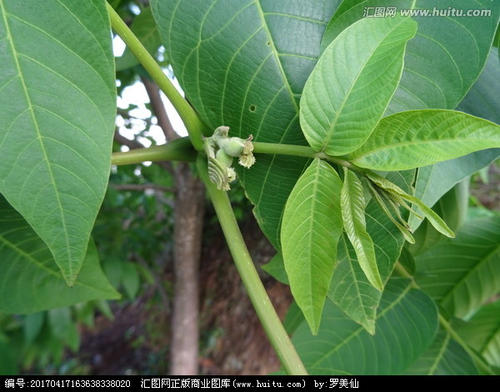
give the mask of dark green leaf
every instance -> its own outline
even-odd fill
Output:
[[[110,170],[110,158],[114,128],[116,101],[114,71],[109,20],[104,1],[49,0],[39,1],[0,0],[0,108],[0,154],[2,161],[0,168],[0,192],[23,216],[47,245],[68,284],[73,285],[85,258],[91,230],[104,195]]]
[[[312,336],[305,322],[297,329],[292,340],[308,371],[313,374],[397,374],[402,372],[424,352],[433,340],[437,327],[437,310],[432,300],[419,290],[412,289],[409,280],[393,277],[386,286],[377,317],[376,327],[377,333],[372,337],[363,328],[346,317],[340,309],[329,302],[326,307],[318,336]]]
[[[77,280],[71,288],[67,286],[47,247],[33,231],[17,212],[12,209],[4,199],[0,197],[0,265],[3,271],[0,277],[0,311],[11,313],[30,313],[53,308],[65,306],[99,298],[117,299],[119,295],[109,283],[100,268],[96,248],[91,240],[85,263]]]
[[[466,342],[486,359],[490,365],[500,367],[500,301],[498,301],[484,306],[465,324],[458,329],[458,333],[464,338]]]
[[[24,335],[26,344],[29,345],[34,341],[41,331],[44,323],[45,317],[45,312],[39,312],[30,314],[25,317],[23,326],[24,328]]]
[[[374,13],[374,7],[393,6],[399,11],[413,8],[433,11],[434,8],[447,11],[452,8],[466,12],[471,9],[490,10],[492,16],[474,17],[452,16],[434,17],[424,16],[412,17],[418,24],[418,31],[414,39],[409,42],[404,59],[404,69],[400,84],[389,106],[388,113],[393,113],[405,110],[429,108],[453,109],[462,99],[480,74],[488,55],[497,26],[500,9],[498,2],[483,0],[471,2],[470,0],[440,0],[437,4],[436,0],[396,0],[388,2],[377,0],[345,0],[338,9],[328,26],[323,39],[322,47],[326,47],[340,32],[356,21],[364,17],[364,12],[369,11],[369,6]]]
[[[299,179],[291,193],[284,211],[281,233],[281,240],[284,263],[293,296],[301,309],[314,334],[318,331],[325,300],[333,272],[336,260],[338,239],[342,233],[342,220],[340,212],[340,195],[342,184],[337,172],[327,163],[319,159],[315,159]]]
[[[431,346],[416,362],[411,365],[405,373],[420,375],[472,375],[479,373],[473,361],[467,352],[452,338],[448,332],[440,328],[436,337]]]
[[[130,262],[125,262],[123,265],[122,275],[121,280],[122,278],[122,284],[129,298],[134,299],[139,289],[140,284],[140,280],[138,272],[134,264]]]
[[[355,150],[365,142],[386,110],[401,77],[404,53],[407,41],[415,35],[417,24],[409,18],[365,18],[355,23],[341,33],[325,50],[306,83],[300,103],[300,122],[305,136],[311,147],[317,151],[323,151],[332,156],[344,155]]]
[[[417,270],[416,279],[418,284],[449,313],[458,317],[464,317],[474,311],[489,298],[500,291],[500,217],[492,215],[492,217],[472,219],[465,224],[457,234],[457,238],[452,240],[445,240],[417,257]]]
[[[142,9],[141,13],[135,18],[130,27],[132,31],[151,55],[155,57],[161,42],[158,30],[154,19],[150,7]],[[132,54],[131,50],[127,47],[121,56],[115,59],[117,72],[133,67],[139,63],[136,57]]]
[[[298,120],[298,104],[304,83],[312,70],[320,53],[320,41],[326,25],[340,1],[334,0],[280,1],[262,0],[223,1],[219,0],[152,0],[152,10],[175,73],[188,98],[206,123],[213,129],[221,125],[230,126],[232,136],[246,137],[252,133],[257,141],[296,144],[306,144]],[[239,174],[244,184],[246,194],[255,206],[254,212],[260,226],[275,247],[279,248],[280,223],[286,201],[295,183],[308,164],[307,160],[294,157],[260,155],[251,170],[241,170]]]
[[[280,282],[289,285],[288,279],[284,265],[283,259],[281,253],[277,253],[269,262],[261,267],[261,268]]]

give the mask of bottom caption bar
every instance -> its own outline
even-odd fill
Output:
[[[494,385],[498,386],[499,378],[494,376],[471,376],[467,377],[451,376],[346,376],[0,376],[0,391],[31,390],[41,391],[46,390],[66,391],[77,390],[82,391],[98,389],[103,391],[114,390],[124,391],[135,390],[249,390],[255,391],[274,390],[290,391],[307,389],[319,391],[348,390],[366,390],[378,387],[386,389],[392,386],[399,388],[407,386],[411,383],[411,387],[445,386],[450,386],[449,382],[459,381],[462,388]]]

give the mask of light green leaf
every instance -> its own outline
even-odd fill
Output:
[[[434,8],[446,11],[451,8],[465,12],[469,10],[489,10],[490,16],[477,17],[449,16],[436,17],[416,16],[411,17],[418,23],[418,33],[408,44],[404,60],[404,70],[399,86],[394,95],[388,109],[389,114],[406,110],[432,108],[454,109],[476,80],[482,69],[488,55],[498,22],[500,7],[497,1],[481,0],[476,1],[464,0],[440,0],[438,4],[433,0],[398,0],[381,2],[380,0],[345,0],[340,6],[326,29],[322,44],[323,49],[347,27],[364,16],[371,6],[372,15],[376,7],[385,6],[397,7],[397,11],[410,9],[433,10]]]
[[[311,147],[317,151],[323,151],[332,156],[344,155],[361,146],[371,133],[384,113],[400,79],[403,67],[403,60],[406,43],[415,35],[417,24],[409,18],[366,18],[355,23],[341,33],[325,50],[306,83],[300,103],[300,122],[305,136]]]
[[[418,206],[423,214],[434,227],[438,231],[448,237],[452,238],[456,237],[454,233],[447,225],[438,214],[428,207],[417,198],[409,194],[393,183],[375,173],[367,172],[366,175],[371,181],[394,197],[398,204],[404,205],[404,201],[408,201]]]
[[[496,147],[500,147],[500,126],[489,121],[460,112],[445,110],[420,110],[398,113],[387,117],[381,120],[370,137],[363,146],[350,155],[350,159],[358,166],[374,170],[387,171],[402,170],[425,166],[471,153],[478,150]]]
[[[320,52],[320,42],[325,28],[340,0],[320,0],[292,1],[257,0],[225,1],[219,0],[153,0],[150,5],[176,76],[190,101],[210,129],[223,125],[231,126],[231,136],[247,137],[252,133],[255,141],[306,145],[298,120],[299,99],[305,82],[316,62]],[[248,197],[255,206],[254,213],[260,226],[275,247],[279,250],[279,237],[281,220],[286,201],[297,180],[308,165],[308,160],[294,157],[261,155],[251,170],[243,169],[238,172]]]
[[[114,71],[109,20],[103,1],[50,0],[34,1],[0,0],[0,108],[0,154],[2,161],[0,168],[0,192],[23,216],[47,245],[68,284],[73,285],[80,270],[87,251],[91,230],[106,189],[110,168],[110,158],[114,128],[116,100]]]
[[[487,360],[489,364],[500,368],[500,301],[498,301],[484,306],[465,324],[458,328],[458,332],[465,340],[468,344],[478,352]]]
[[[314,335],[318,330],[324,304],[336,260],[338,239],[342,233],[342,220],[340,212],[340,193],[342,185],[340,178],[333,168],[327,163],[319,159],[315,159],[298,180],[288,199],[284,212],[281,233],[281,240],[284,263],[293,296],[301,309]]]
[[[415,196],[422,200],[427,206],[432,206],[448,191],[457,183],[488,165],[500,156],[500,149],[490,149],[472,153],[466,156],[424,167],[419,169],[415,185]],[[498,91],[500,91],[500,61],[497,55],[498,49],[492,48],[488,57],[487,63],[478,80],[460,104],[457,109],[478,117],[484,118],[498,124],[500,120],[500,100],[498,100]],[[411,230],[416,230],[422,221],[411,213],[409,220]]]
[[[448,332],[440,328],[436,337],[433,343],[421,357],[409,367],[405,373],[415,375],[474,375],[479,373],[473,361],[467,352],[452,338]]]
[[[445,240],[417,257],[417,272],[415,276],[418,284],[449,313],[458,317],[464,317],[474,311],[488,299],[499,292],[500,288],[500,216],[491,216],[493,217],[470,219],[461,229],[454,240]]]
[[[384,285],[380,276],[375,255],[374,245],[371,237],[366,230],[365,207],[366,205],[363,186],[360,180],[353,172],[344,167],[344,180],[341,192],[341,209],[344,229],[355,252],[360,266],[370,283],[381,292]]]
[[[0,277],[0,311],[10,313],[30,313],[53,308],[71,305],[77,303],[99,298],[116,299],[120,297],[108,282],[99,265],[99,260],[95,246],[91,240],[85,262],[80,274],[73,287],[67,286],[47,247],[18,213],[11,208],[1,196],[0,198],[0,266],[2,270]]]
[[[433,340],[437,329],[437,309],[432,300],[421,291],[412,289],[409,280],[394,277],[386,284],[377,318],[376,327],[377,333],[372,337],[363,328],[346,317],[341,310],[331,303],[327,303],[318,336],[312,336],[305,323],[298,327],[293,336],[292,340],[309,373],[315,374],[397,374],[402,372],[424,352]]]
[[[161,42],[158,30],[154,19],[150,7],[142,9],[141,13],[135,18],[130,26],[132,31],[139,39],[148,52],[155,57]],[[121,57],[115,58],[116,68],[117,71],[121,71],[133,67],[139,63],[139,62],[127,46]]]
[[[375,320],[382,293],[372,286],[361,269],[356,259],[356,254],[347,240],[341,237],[338,248],[337,265],[329,288],[328,297],[333,302],[350,318],[361,325],[371,334],[375,334]],[[372,199],[365,210],[367,231],[373,240],[378,267],[383,283],[387,280],[391,274],[402,248],[404,241],[399,231],[379,206],[376,201]],[[394,172],[388,173],[387,179],[397,184],[403,189],[409,191],[414,175],[413,171],[406,172]]]

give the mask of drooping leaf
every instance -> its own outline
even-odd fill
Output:
[[[429,165],[471,153],[479,150],[496,147],[500,147],[500,126],[489,121],[460,112],[445,110],[419,110],[398,113],[382,119],[364,145],[349,156],[356,165],[373,170],[390,171],[410,169]]]
[[[155,56],[161,44],[159,33],[154,19],[150,7],[142,9],[141,13],[136,17],[130,26],[132,31],[151,55]],[[133,67],[140,63],[127,46],[122,55],[115,59],[116,67],[117,72]]]
[[[341,192],[341,209],[344,229],[356,254],[357,260],[368,280],[377,290],[382,291],[384,286],[377,265],[373,241],[366,229],[365,208],[366,204],[364,196],[364,190],[361,181],[353,172],[344,167],[344,180]]]
[[[72,288],[67,286],[61,273],[55,264],[52,256],[47,247],[18,213],[9,206],[4,199],[0,197],[0,266],[2,270],[0,277],[0,311],[10,313],[30,313],[53,308],[60,307],[99,298],[114,299],[119,298],[119,294],[111,286],[100,268],[97,252],[94,243],[90,242],[86,259],[80,274]]]
[[[410,282],[406,279],[394,278],[386,285],[377,317],[376,326],[377,333],[372,337],[363,328],[346,317],[341,310],[331,303],[327,304],[322,322],[317,336],[312,336],[305,323],[298,327],[293,336],[292,340],[308,371],[313,374],[397,374],[402,372],[424,352],[433,340],[437,327],[437,310],[432,300],[422,292],[411,288]]]
[[[450,314],[459,317],[467,316],[500,290],[500,216],[470,219],[459,231],[456,238],[452,240],[444,240],[434,247],[417,256],[417,272],[415,276],[418,284]]]
[[[342,184],[337,172],[327,163],[319,159],[315,159],[299,179],[291,193],[284,212],[281,233],[281,240],[284,263],[293,296],[301,309],[314,335],[318,329],[325,300],[333,272],[336,260],[338,239],[342,233],[342,220],[340,212],[340,195]]]
[[[448,192],[434,205],[433,209],[438,215],[442,217],[449,227],[455,232],[461,227],[465,220],[467,214],[469,199],[469,178],[456,185]],[[430,248],[440,241],[446,238],[441,234],[428,222],[424,221],[423,223],[415,233],[416,243],[408,247],[409,251],[413,254],[416,255]]]
[[[152,10],[174,71],[189,100],[212,130],[221,125],[231,126],[231,135],[245,138],[252,134],[257,141],[306,145],[298,120],[298,104],[304,83],[312,70],[320,53],[320,42],[325,28],[340,0],[288,1],[259,0],[226,1],[218,0],[153,0]],[[275,247],[279,248],[280,223],[286,201],[295,183],[308,164],[307,160],[294,157],[261,155],[251,170],[240,170],[239,175],[244,185],[247,196],[255,206],[254,213],[260,226]]]
[[[382,293],[371,285],[357,262],[355,253],[348,241],[341,238],[338,248],[337,263],[327,297],[332,301],[351,319],[362,326],[371,334],[375,334],[375,320]],[[401,234],[377,203],[372,198],[365,211],[366,215],[367,231],[373,240],[378,268],[383,282],[387,281],[400,254],[404,241]],[[406,172],[392,172],[387,174],[387,179],[399,185],[402,189],[410,191],[411,185],[414,175],[413,171]]]
[[[418,9],[432,13],[433,9],[444,10],[443,14],[452,8],[466,12],[470,10],[484,10],[490,16],[474,17],[465,17],[457,15],[435,16],[411,16],[418,24],[418,33],[408,44],[404,60],[404,69],[401,81],[388,108],[388,114],[415,109],[433,108],[454,109],[468,91],[479,75],[487,58],[496,31],[500,10],[498,2],[483,0],[471,2],[470,0],[440,0],[438,4],[433,0],[396,0],[382,3],[378,0],[345,0],[340,6],[326,29],[322,44],[323,49],[346,28],[356,21],[375,11],[375,7],[383,7],[383,13],[387,12],[389,7],[395,7],[397,16],[402,10]]]
[[[374,173],[368,172],[366,174],[369,179],[386,193],[389,197],[394,199],[397,204],[406,205],[406,201],[410,202],[418,206],[422,212],[422,213],[433,226],[438,231],[448,237],[452,238],[456,237],[454,233],[447,225],[440,216],[428,207],[417,198],[403,190],[395,184],[380,176]],[[407,208],[411,208],[408,205]]]
[[[479,373],[473,361],[467,352],[452,338],[448,332],[440,328],[432,344],[425,353],[420,356],[408,369],[405,373],[417,375],[472,375]]]
[[[384,113],[401,77],[404,53],[407,41],[415,35],[417,25],[409,18],[366,18],[355,23],[341,33],[325,50],[306,83],[300,103],[300,123],[305,136],[311,147],[317,151],[323,151],[332,156],[345,155],[360,147],[369,136]]]
[[[103,1],[50,0],[34,1],[0,0],[0,11],[0,115],[0,192],[23,216],[47,245],[68,284],[73,285],[84,260],[92,227],[105,192],[110,169],[110,158],[114,128],[116,97],[109,19]]]
[[[486,359],[490,365],[500,368],[500,300],[482,307],[469,321],[458,328],[458,333],[463,337],[466,342]]]

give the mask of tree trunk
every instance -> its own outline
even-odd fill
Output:
[[[175,291],[172,324],[172,336],[170,352],[170,374],[183,374],[198,374],[198,340],[199,288],[199,263],[201,248],[204,208],[204,189],[201,181],[193,175],[188,164],[177,165],[175,172],[176,185],[174,246]]]

